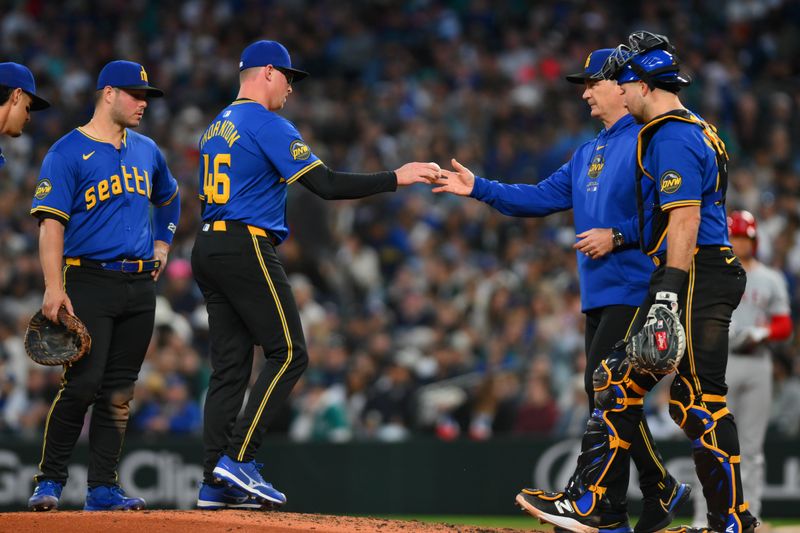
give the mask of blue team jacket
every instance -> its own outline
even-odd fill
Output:
[[[635,186],[635,173],[637,136],[640,128],[629,114],[601,132],[596,138],[580,146],[568,162],[546,179],[536,185],[520,184],[507,184],[476,177],[471,196],[488,204],[507,216],[538,217],[573,208],[576,234],[594,228],[617,227],[622,233],[626,243],[638,243],[638,228]],[[602,259],[594,260],[577,253],[583,311],[611,305],[640,306],[646,295],[650,276],[654,268],[653,262],[637,248],[613,252]]]

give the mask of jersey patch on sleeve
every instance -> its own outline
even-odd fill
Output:
[[[292,156],[295,161],[300,160],[305,160],[309,158],[311,154],[311,152],[307,145],[301,140],[294,140],[290,146],[290,152]]]
[[[51,192],[52,188],[51,182],[47,179],[41,179],[37,184],[35,191],[34,197],[38,200],[43,200]]]
[[[682,177],[676,170],[667,170],[661,175],[660,182],[660,192],[667,194],[673,194],[679,190],[682,184]]]

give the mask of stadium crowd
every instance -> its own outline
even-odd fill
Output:
[[[140,129],[159,143],[182,190],[182,216],[166,272],[158,284],[157,326],[137,387],[129,432],[142,434],[199,433],[208,371],[207,315],[188,260],[199,218],[197,143],[203,129],[220,108],[233,99],[239,54],[247,43],[258,38],[280,39],[311,78],[296,85],[284,111],[325,164],[337,170],[375,171],[411,161],[435,161],[448,168],[452,156],[482,176],[510,182],[536,183],[558,168],[581,143],[592,138],[598,125],[563,74],[580,69],[589,50],[615,45],[634,28],[669,34],[694,81],[681,98],[718,127],[731,155],[728,207],[752,210],[760,222],[759,259],[786,274],[796,332],[800,300],[800,2],[790,0],[670,1],[633,3],[614,11],[597,1],[376,0],[359,2],[279,0],[114,0],[59,3],[29,0],[3,3],[0,9],[0,57],[29,65],[52,108],[37,114],[22,137],[1,142],[7,161],[0,178],[0,434],[39,438],[61,371],[29,364],[21,342],[27,320],[41,305],[43,282],[37,255],[37,223],[28,213],[43,156],[55,139],[89,119],[96,72],[110,58],[140,61],[167,97],[151,101]],[[424,185],[359,201],[324,202],[297,184],[289,189],[290,238],[279,249],[300,309],[312,363],[273,431],[297,440],[402,439],[416,433],[482,439],[501,434],[581,435],[587,411],[583,382],[583,326],[569,212],[542,219],[512,219],[470,199],[434,196]],[[800,362],[797,333],[792,342],[774,348],[776,382],[772,431],[789,436],[800,436]],[[677,434],[661,398],[647,406],[655,435],[663,439]]]

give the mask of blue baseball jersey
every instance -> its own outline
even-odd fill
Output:
[[[92,137],[78,128],[65,135],[52,146],[43,161],[31,211],[34,216],[55,218],[65,224],[64,255],[102,261],[125,259],[149,259],[153,257],[154,236],[151,218],[151,203],[158,207],[170,204],[178,195],[178,185],[168,168],[163,155],[153,140],[131,130],[126,130],[119,150],[109,143]]]
[[[700,207],[701,220],[697,237],[697,246],[714,245],[729,246],[725,205],[722,197],[724,185],[721,181],[717,160],[715,146],[724,147],[716,132],[693,112],[691,116],[698,122],[668,120],[655,132],[642,159],[642,165],[645,172],[641,180],[645,214],[644,236],[652,235],[652,211],[655,200],[655,189],[657,185],[661,209],[666,212],[674,208],[695,205]],[[666,252],[668,236],[668,231],[648,251],[651,255]]]
[[[5,162],[5,158],[2,153],[2,149],[0,146],[0,169],[4,166]]]
[[[310,170],[322,164],[305,143],[293,124],[253,100],[239,99],[223,109],[211,123],[199,141],[200,155],[200,198],[204,202],[203,221],[238,221],[271,231],[281,242],[288,236],[285,214],[286,208],[287,186],[299,179]]]
[[[595,139],[580,146],[569,161],[553,174],[538,184],[506,184],[477,177],[471,196],[487,203],[505,214],[513,216],[542,216],[573,208],[576,234],[590,229],[616,227],[622,232],[626,243],[638,242],[638,224],[635,190],[636,146],[639,129],[630,115],[626,115],[609,128],[602,130]],[[623,249],[594,260],[578,252],[577,260],[580,279],[582,307],[584,311],[611,305],[624,305],[639,306],[645,298],[650,276],[654,268],[654,263],[637,249]]]

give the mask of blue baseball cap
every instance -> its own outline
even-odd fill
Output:
[[[307,77],[309,73],[298,69],[292,68],[291,60],[287,49],[281,44],[275,41],[261,40],[253,43],[246,47],[242,53],[239,65],[240,71],[250,68],[271,65],[280,69],[287,70],[293,74],[293,81],[299,81]]]
[[[20,64],[11,62],[0,63],[0,85],[13,88],[20,88],[32,98],[30,110],[35,111],[44,109],[50,107],[50,103],[36,94],[36,90],[34,78],[32,72],[26,67]]]
[[[110,62],[103,67],[98,77],[96,89],[101,90],[107,86],[125,89],[138,89],[147,91],[148,96],[157,97],[161,97],[164,95],[163,91],[150,85],[147,74],[143,66],[135,62],[122,60],[117,60]]]
[[[583,72],[571,74],[566,76],[566,80],[572,83],[583,84],[586,80],[590,78],[601,70],[606,60],[614,50],[606,47],[606,49],[599,49],[592,52],[587,56],[585,63]]]

